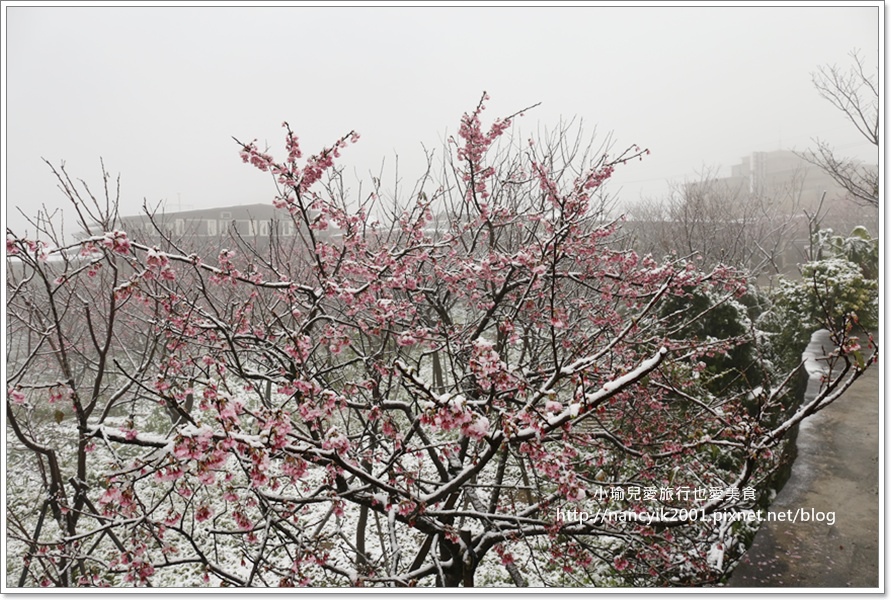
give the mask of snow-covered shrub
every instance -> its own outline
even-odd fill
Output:
[[[765,331],[770,332],[771,348],[783,366],[788,367],[801,362],[801,355],[808,343],[813,332],[819,329],[842,332],[845,337],[859,334],[862,338],[878,326],[878,281],[865,277],[860,266],[844,258],[834,257],[804,264],[801,268],[801,280],[781,279],[772,295],[773,306],[762,318],[760,325]]]

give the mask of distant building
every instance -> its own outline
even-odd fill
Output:
[[[844,199],[846,192],[826,173],[791,151],[779,150],[754,152],[741,158],[740,163],[731,166],[731,176],[719,178],[706,183],[719,185],[727,189],[739,190],[741,196],[762,197],[772,198],[793,212],[798,212],[803,208],[810,212],[816,208],[824,192],[826,193],[826,202],[834,202]],[[704,184],[698,181],[687,185],[692,189]]]
[[[253,204],[174,212],[159,212],[150,217],[146,214],[121,218],[121,227],[132,234],[138,233],[152,239],[167,237],[172,240],[201,238],[211,240],[222,240],[234,235],[247,239],[269,240],[270,236],[293,237],[296,233],[293,222],[287,212],[276,208],[271,204]]]
[[[830,175],[793,152],[785,150],[755,152],[741,158],[740,164],[732,165],[730,177],[719,178],[706,182],[697,182],[686,185],[689,191],[703,185],[717,185],[722,189],[737,189],[739,199],[761,199],[774,202],[781,213],[795,216],[804,222],[819,212],[821,228],[831,228],[837,232],[846,233],[859,225],[863,225],[874,234],[878,235],[878,213],[875,209],[859,205],[848,197],[848,192],[835,181]],[[806,239],[808,234],[806,229],[798,234]]]
[[[754,152],[750,155],[742,158],[741,164],[731,167],[733,177],[744,177],[748,181],[750,194],[762,190],[775,190],[784,186],[791,187],[799,196],[802,204],[806,206],[819,201],[825,191],[827,201],[836,201],[844,198],[847,193],[829,174],[790,151],[780,150],[769,152]]]

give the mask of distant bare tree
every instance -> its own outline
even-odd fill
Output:
[[[811,75],[813,82],[820,95],[843,113],[863,137],[878,149],[879,141],[879,111],[878,68],[875,73],[868,72],[858,51],[853,51],[850,55],[854,63],[845,70],[834,65],[830,67],[824,66]],[[878,183],[878,165],[864,165],[851,159],[838,156],[828,143],[818,138],[815,142],[817,147],[799,155],[824,171],[848,192],[850,198],[865,205],[877,207],[879,202]]]
[[[706,169],[697,180],[672,184],[668,198],[645,200],[630,208],[631,228],[635,235],[635,248],[639,251],[661,256],[670,254],[697,255],[704,263],[703,268],[722,264],[743,268],[752,273],[780,272],[786,247],[794,239],[800,192],[800,178],[795,178],[782,188],[750,190],[743,183],[717,177],[715,169]]]

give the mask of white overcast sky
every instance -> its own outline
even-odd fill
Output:
[[[807,148],[815,136],[825,139],[846,154],[875,162],[875,151],[813,88],[810,74],[823,64],[849,65],[849,52],[859,49],[874,69],[883,50],[883,10],[878,3],[776,6],[715,4],[684,7],[577,5],[558,7],[316,7],[279,5],[265,8],[208,6],[193,8],[171,6],[61,7],[6,3],[3,7],[5,47],[5,143],[3,193],[8,223],[19,234],[26,230],[16,208],[31,214],[42,204],[61,207],[63,199],[43,158],[66,164],[70,174],[100,188],[99,157],[113,175],[121,174],[124,214],[138,212],[144,198],[151,204],[166,200],[168,211],[270,201],[275,191],[267,175],[241,163],[233,136],[268,146],[281,157],[284,119],[291,123],[309,154],[355,128],[363,139],[345,151],[340,164],[363,173],[398,154],[403,178],[410,183],[420,172],[423,144],[438,149],[445,136],[455,133],[462,113],[474,107],[484,89],[490,93],[487,117],[504,116],[538,101],[542,105],[518,121],[525,133],[575,116],[603,136],[611,132],[619,147],[635,143],[652,150],[650,157],[619,169],[609,188],[624,202],[665,193],[669,182],[693,178],[705,167],[728,168],[752,151]]]

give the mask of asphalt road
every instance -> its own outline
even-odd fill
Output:
[[[866,372],[842,398],[802,424],[798,439],[798,455],[789,480],[777,496],[770,510],[776,512],[802,509],[810,515],[824,513],[823,521],[765,523],[759,530],[751,547],[730,578],[728,585],[734,587],[831,588],[879,588],[879,434],[880,410],[878,365]],[[829,514],[834,512],[834,524],[830,524]]]

